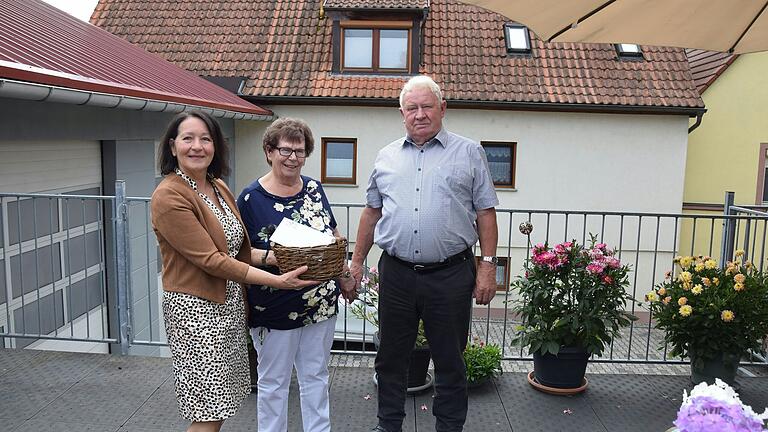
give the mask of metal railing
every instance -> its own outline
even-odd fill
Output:
[[[0,339],[7,346],[61,342],[88,342],[110,344],[123,353],[150,352],[166,345],[161,309],[162,290],[156,241],[151,228],[149,198],[125,196],[125,183],[116,182],[116,196],[44,194],[0,194]],[[619,259],[631,266],[629,294],[637,301],[627,305],[627,310],[641,318],[623,331],[597,362],[675,363],[683,360],[668,357],[662,333],[654,328],[652,317],[640,306],[646,293],[663,280],[676,255],[709,255],[724,263],[736,249],[743,249],[761,270],[764,266],[768,214],[755,209],[733,206],[732,196],[723,214],[686,214],[498,209],[499,241],[497,253],[502,263],[497,274],[498,292],[490,305],[474,307],[471,334],[487,342],[500,344],[505,359],[530,359],[526,351],[512,343],[519,320],[508,306],[519,299],[509,288],[512,281],[521,275],[525,261],[529,258],[530,244],[575,240],[585,244],[592,235],[615,250]],[[340,300],[334,352],[372,354],[373,326],[353,316],[348,307]],[[362,204],[332,204],[341,233],[354,240]],[[374,266],[381,252],[374,246],[368,257],[367,265]],[[520,232],[517,227],[524,222],[532,223],[534,231],[527,235]],[[98,237],[98,255],[93,249],[93,235]]]

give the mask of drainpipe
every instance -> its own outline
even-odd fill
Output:
[[[696,114],[696,120],[694,124],[690,126],[688,130],[688,134],[689,134],[699,127],[701,123],[703,118],[704,112],[701,112]]]

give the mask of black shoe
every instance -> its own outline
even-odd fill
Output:
[[[382,427],[383,426],[377,425],[370,431],[373,432],[387,432],[387,430]]]

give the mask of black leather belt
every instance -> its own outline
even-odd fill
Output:
[[[450,267],[468,260],[474,257],[470,248],[465,250],[442,261],[434,263],[414,263],[406,261],[394,256],[387,254],[391,258],[399,263],[408,267],[417,272],[429,272]]]

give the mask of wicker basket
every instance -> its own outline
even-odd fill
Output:
[[[294,247],[286,247],[275,243],[271,246],[275,254],[280,272],[285,273],[293,270],[303,265],[307,265],[309,269],[298,278],[308,280],[327,281],[338,277],[342,274],[347,245],[347,239],[337,239],[335,243],[328,245],[302,248]]]

